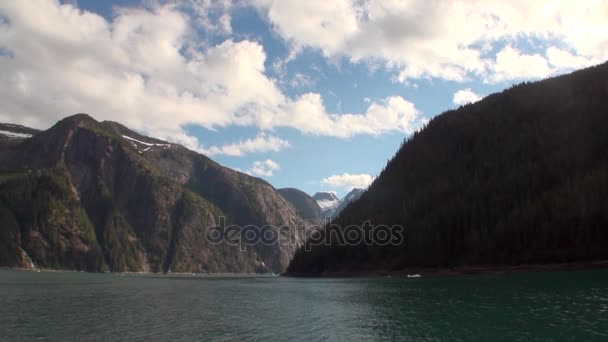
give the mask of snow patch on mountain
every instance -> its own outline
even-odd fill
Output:
[[[138,144],[140,144],[145,146],[147,147],[143,149],[138,151],[140,154],[144,152],[151,151],[152,146],[153,147],[158,147],[167,148],[171,146],[171,144],[150,143],[144,142],[140,140],[124,135],[122,135],[122,137],[132,142],[133,146],[137,148],[139,148]]]
[[[2,130],[0,130],[0,135],[2,135],[9,138],[10,139],[23,139],[32,137],[32,135],[30,134],[23,133],[13,132]]]
[[[317,202],[319,206],[323,210],[328,210],[336,207],[342,201],[338,200],[319,200]]]

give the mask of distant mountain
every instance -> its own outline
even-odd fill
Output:
[[[178,145],[143,136],[115,122],[98,122],[86,114],[79,114],[60,121],[48,130],[40,132],[13,125],[0,125],[0,130],[12,133],[11,139],[0,140],[0,266],[87,270],[91,271],[214,272],[280,272],[286,267],[296,248],[294,244],[258,244],[241,253],[237,244],[213,244],[205,238],[206,228],[218,225],[221,217],[225,217],[226,224],[251,225],[295,226],[296,222],[307,223],[290,203],[265,181],[224,167],[204,156]]]
[[[0,123],[0,142],[7,143],[15,143],[31,137],[41,131],[34,129],[27,127],[19,125],[6,123]]]
[[[322,210],[322,214],[325,219],[327,217],[332,218],[333,214],[334,211],[340,203],[340,199],[335,193],[331,192],[317,192],[312,197],[317,203]]]
[[[314,200],[319,201],[332,201],[334,202],[339,200],[339,197],[333,192],[316,192],[312,197]]]
[[[341,200],[335,193],[331,192],[317,192],[312,198],[317,201],[318,204],[322,211],[323,218],[335,219],[340,213],[347,205],[356,200],[361,196],[364,191],[363,189],[354,188]]]
[[[278,189],[278,192],[286,199],[299,211],[303,218],[315,223],[322,223],[323,219],[323,214],[321,209],[315,200],[303,191],[293,188],[285,188],[281,189]]]
[[[298,274],[321,274],[329,272],[355,272],[377,270],[398,270],[410,267],[448,267],[462,265],[511,265],[608,259],[608,78],[608,62],[601,65],[544,81],[523,84],[489,96],[478,102],[448,111],[434,118],[421,130],[405,140],[399,151],[360,199],[345,209],[334,223],[343,227],[362,224],[369,219],[373,225],[399,225],[407,229],[403,243],[395,245],[361,244],[354,246],[311,246],[310,252],[300,248],[288,270]]]

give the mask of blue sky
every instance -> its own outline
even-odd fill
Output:
[[[608,1],[600,0],[570,2],[542,1],[474,1],[434,3],[412,0],[396,1],[300,0],[210,1],[103,1],[85,0],[71,1],[35,0],[0,3],[0,75],[5,86],[0,92],[0,120],[46,128],[62,116],[85,111],[99,120],[115,120],[150,135],[176,142],[205,154],[224,165],[264,178],[276,187],[297,187],[312,195],[317,191],[336,191],[341,197],[353,187],[365,187],[380,171],[405,138],[433,116],[525,80],[536,80],[602,62],[608,57]]]

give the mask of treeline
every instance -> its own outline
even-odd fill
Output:
[[[430,121],[427,126],[404,141],[403,145],[362,198],[345,209],[334,222],[344,227],[352,224],[361,225],[368,219],[374,224],[403,225],[407,230],[404,244],[397,246],[312,246],[311,251],[299,250],[291,264],[288,271],[308,273],[373,270],[396,270],[411,266],[444,267],[460,265],[480,265],[542,263],[608,259],[608,112],[608,63],[566,75],[533,83],[521,84],[472,104],[443,113]]]

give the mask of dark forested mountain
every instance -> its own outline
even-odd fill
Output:
[[[340,213],[351,203],[359,199],[365,191],[364,189],[354,188],[342,199],[340,200],[338,204],[333,211],[332,210],[331,217],[332,219],[339,216]]]
[[[424,128],[407,139],[379,176],[362,197],[344,210],[335,223],[343,227],[353,224],[361,225],[368,219],[374,225],[403,225],[406,229],[405,242],[396,246],[362,245],[347,247],[334,244],[329,247],[312,246],[312,251],[299,250],[289,268],[290,272],[314,274],[339,271],[396,270],[412,267],[446,267],[460,265],[510,265],[532,263],[546,263],[608,259],[608,112],[608,63],[566,75],[538,82],[519,85],[487,97],[479,102],[446,112],[432,119]]]
[[[10,129],[11,125],[0,127],[1,131],[13,132],[11,139],[0,140],[0,266],[21,267],[35,267],[97,271],[129,271],[230,272],[278,272],[286,267],[297,246],[290,244],[259,245],[249,247],[246,252],[241,252],[238,245],[213,244],[205,238],[205,228],[219,224],[219,217],[226,217],[226,224],[290,226],[304,221],[290,203],[286,200],[267,182],[224,167],[204,156],[177,145],[140,135],[117,123],[96,121],[85,113],[64,119],[44,132]]]
[[[321,223],[323,220],[322,210],[314,199],[303,191],[293,188],[284,188],[282,189],[278,189],[279,193],[293,205],[300,213],[302,217],[314,223]]]

